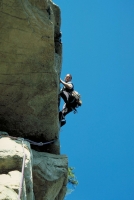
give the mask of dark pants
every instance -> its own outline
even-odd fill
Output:
[[[60,95],[64,101],[65,103],[62,110],[59,112],[59,119],[61,122],[61,126],[62,126],[66,123],[65,116],[69,113],[73,111],[75,107],[74,101],[74,97],[71,96],[68,92],[64,91],[63,90],[60,94]]]
[[[61,111],[64,116],[65,116],[71,112],[72,110],[73,112],[73,106],[72,108],[71,104],[67,103],[69,104],[64,104],[62,111]]]
[[[62,98],[66,104],[68,103],[70,98],[70,94],[69,93],[65,91],[61,91],[60,93],[60,97],[62,97]]]
[[[71,112],[72,111],[74,106],[73,101],[74,103],[74,97],[71,96],[70,93],[66,92],[67,91],[62,91],[60,94],[60,95],[64,101],[65,103],[63,107],[62,111],[61,111],[64,116]]]

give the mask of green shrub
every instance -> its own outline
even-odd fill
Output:
[[[70,183],[74,186],[77,186],[78,185],[78,181],[77,180],[74,172],[72,171],[76,168],[72,167],[69,167],[68,170],[68,183]]]
[[[74,188],[73,189],[68,187],[67,190],[67,191],[66,195],[71,194],[74,190],[74,189],[78,184],[78,182],[76,178],[75,174],[73,170],[76,168],[73,167],[68,167],[68,185],[72,184],[70,185]]]

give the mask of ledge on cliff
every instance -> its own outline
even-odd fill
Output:
[[[23,140],[23,145],[21,140],[13,140],[4,136],[0,140],[0,199],[7,199],[14,200],[18,199],[18,193],[20,186],[22,163],[24,152],[26,156],[24,174],[24,180],[22,193],[21,200],[48,200],[46,199],[53,200],[63,200],[66,193],[67,175],[68,169],[67,171],[68,163],[66,155],[55,155],[43,152],[38,152],[31,149],[29,143]],[[24,144],[24,150],[23,148]]]

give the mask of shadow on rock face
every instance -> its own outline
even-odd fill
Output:
[[[33,149],[39,152],[45,152],[53,154],[55,154],[59,155],[60,153],[60,143],[58,138],[56,138],[50,141],[47,141],[43,139],[43,135],[41,139],[38,138],[37,140],[37,137],[33,137],[25,138],[17,137],[9,135],[7,132],[1,131],[0,132],[0,138],[11,138],[12,140],[16,140],[25,139],[23,140],[29,142],[29,143],[31,147],[31,149]]]
[[[37,140],[38,139],[33,140],[34,138],[31,139],[35,142],[36,140],[37,145],[32,144],[32,143],[30,144],[32,149],[33,149],[39,152],[45,152],[59,155],[60,153],[60,144],[59,139],[55,139],[50,141],[47,141],[43,140],[45,141]],[[41,143],[45,144],[41,146],[40,145]]]

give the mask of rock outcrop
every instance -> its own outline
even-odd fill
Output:
[[[12,139],[8,137],[2,137],[0,140],[0,196],[0,200],[9,199],[14,200],[18,199],[19,189],[20,191],[20,185],[22,173],[22,164],[24,153],[26,157],[24,172],[24,180],[21,198],[23,200],[63,200],[66,192],[67,176],[67,165],[68,167],[67,158],[65,155],[56,155],[43,152],[38,152],[34,150],[31,150],[29,143],[20,139],[19,140],[14,138]],[[24,144],[24,150],[22,149]]]
[[[54,200],[62,200],[64,197],[66,192],[67,176],[67,157],[64,155],[56,155],[42,152],[38,152],[33,150],[33,177],[34,189],[35,199],[39,199],[41,200],[45,199]]]
[[[35,0],[1,0],[0,3],[0,95],[0,130],[6,131],[11,135],[33,138],[35,139],[42,138],[42,140],[51,140],[58,136],[59,125],[58,120],[58,103],[59,79],[61,68],[61,48],[60,35],[61,37],[60,28],[60,8],[54,4],[49,0],[41,0],[43,1]]]
[[[13,140],[9,138],[1,138],[0,141],[0,188],[4,186],[6,188],[8,188],[9,192],[8,194],[5,190],[5,195],[9,195],[9,193],[14,193],[15,195],[13,199],[15,199],[16,195],[18,194],[20,182],[21,180],[21,174],[23,155],[23,146],[21,141],[17,140]],[[33,156],[32,155],[30,146],[28,142],[23,142],[24,144],[24,151],[26,155],[25,168],[25,177],[23,185],[23,190],[22,199],[32,200],[33,198],[33,184],[32,165],[32,160]],[[0,193],[0,199],[3,194],[3,193],[4,192]],[[5,196],[5,199],[9,199]]]
[[[23,184],[21,200],[63,200],[66,193],[66,189],[68,169],[68,161],[66,155],[60,155],[59,132],[59,109],[58,107],[59,81],[61,70],[62,48],[60,26],[60,8],[50,0],[0,0],[0,95],[0,180],[0,200],[16,200],[20,191],[20,181],[22,180]],[[44,143],[54,141],[50,144],[44,145],[42,147],[30,144],[28,140]],[[25,154],[26,158],[24,164],[24,182],[22,179],[22,165]]]

